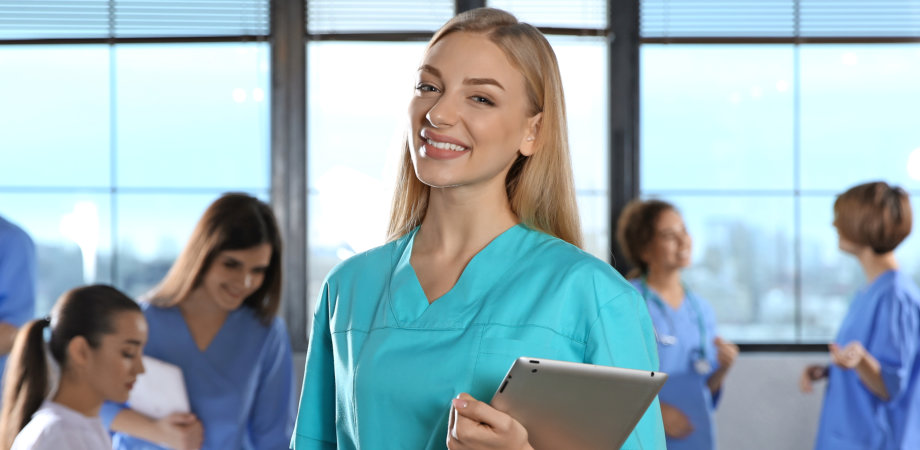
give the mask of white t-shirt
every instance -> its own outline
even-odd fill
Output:
[[[46,400],[24,428],[17,435],[10,450],[57,450],[61,449],[76,450],[110,450],[112,446],[110,438],[101,421],[98,417],[89,417],[60,404]]]

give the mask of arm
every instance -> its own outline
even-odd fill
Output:
[[[0,256],[0,355],[5,355],[9,353],[19,327],[34,316],[36,273],[36,261],[34,244],[28,236],[16,230],[17,234],[12,234],[3,240],[3,252]]]
[[[248,427],[255,449],[284,449],[288,448],[293,430],[294,411],[293,386],[293,367],[291,346],[286,328],[281,320],[276,318],[269,333],[266,344],[262,347],[259,380],[252,410],[249,412]]]
[[[739,350],[738,346],[730,342],[717,336],[714,341],[717,354],[718,367],[710,376],[706,382],[714,398],[720,391],[725,377],[738,356]]]
[[[319,449],[332,450],[336,449],[336,389],[333,363],[331,329],[329,323],[330,305],[328,300],[329,288],[327,283],[320,295],[314,315],[307,356],[302,392],[293,435],[291,441],[291,448],[296,450]]]
[[[855,370],[858,376],[866,388],[875,395],[884,401],[888,401],[890,397],[882,376],[882,370],[879,361],[872,356],[858,341],[851,341],[843,349],[833,342],[829,345],[832,362],[842,368]]]
[[[667,403],[661,402],[660,404],[665,432],[668,437],[679,438],[684,438],[691,434],[694,429],[687,416],[677,408]]]
[[[598,316],[591,328],[587,340],[584,362],[595,364],[622,367],[642,370],[657,371],[659,367],[657,350],[652,323],[645,302],[633,288],[619,294],[600,308]],[[666,448],[665,435],[659,403],[657,397],[645,413],[624,445],[625,448]]]
[[[203,440],[203,429],[201,424],[193,414],[187,413],[173,413],[161,419],[156,420],[135,411],[126,407],[116,414],[112,420],[110,427],[111,431],[118,432],[180,450],[194,450],[200,448]]]

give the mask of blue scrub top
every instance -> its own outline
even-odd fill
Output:
[[[276,316],[268,326],[262,324],[252,308],[244,306],[231,312],[209,346],[203,351],[199,350],[178,307],[162,308],[143,302],[141,306],[148,322],[149,336],[144,354],[177,365],[182,369],[191,410],[202,423],[204,430],[202,450],[281,449],[287,448],[293,428],[295,402],[292,357],[289,336],[283,322]],[[116,432],[113,437],[113,449],[162,449],[158,445]],[[112,420],[126,405],[106,403],[99,414],[108,429]]]
[[[667,373],[669,378],[659,395],[660,402],[676,407],[687,416],[694,429],[690,435],[681,439],[667,437],[667,445],[669,450],[692,449],[716,449],[715,429],[713,415],[721,391],[717,392],[714,399],[706,381],[718,367],[717,355],[714,340],[716,336],[716,322],[712,307],[705,301],[685,288],[685,297],[679,308],[675,309],[664,301],[640,279],[631,281],[646,301],[655,329],[661,371]],[[710,370],[704,374],[698,373],[694,365],[702,356],[709,362]],[[703,327],[701,336],[700,323]]]
[[[34,243],[26,232],[14,224],[0,217],[0,321],[20,327],[33,318],[37,277],[36,253]],[[8,355],[0,355],[0,382],[3,378],[2,375]]]
[[[858,291],[851,305],[834,341],[842,347],[853,341],[859,341],[880,364],[883,380],[890,399],[884,402],[865,387],[854,370],[844,370],[832,364],[829,369],[827,386],[815,446],[819,450],[831,450],[920,449],[920,359],[917,352],[920,347],[920,291],[909,276],[899,271],[887,271],[869,285]]]
[[[554,237],[518,224],[497,237],[471,260],[452,289],[430,305],[409,262],[416,231],[374,250],[354,256],[330,271],[316,306],[303,389],[292,445],[294,449],[445,449],[450,400],[462,391],[488,403],[515,358],[528,356],[648,370],[658,370],[653,330],[645,303],[634,289],[606,263]],[[665,449],[660,410],[656,399],[625,443],[624,448]]]

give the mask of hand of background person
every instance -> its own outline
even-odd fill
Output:
[[[867,357],[868,353],[859,341],[852,341],[842,348],[835,343],[830,343],[829,348],[832,362],[838,366],[845,369],[854,369]]]
[[[173,413],[156,421],[157,428],[159,428],[162,438],[162,443],[171,448],[178,450],[193,450],[200,449],[203,441],[203,427],[201,423],[194,414],[188,413]]]
[[[477,400],[468,394],[462,393],[452,400],[447,437],[447,447],[452,450],[461,449],[485,449],[489,448],[533,450],[528,441],[527,430],[516,420],[506,413],[497,410],[486,403]]]
[[[675,407],[665,403],[660,403],[662,418],[666,435],[672,438],[684,438],[688,436],[693,432],[694,428],[685,414]]]
[[[733,343],[720,337],[715,337],[714,342],[717,353],[717,360],[720,367],[727,369],[735,362],[739,353],[739,347]]]
[[[799,385],[800,389],[803,393],[811,393],[813,389],[813,383],[827,377],[827,367],[824,365],[809,365],[804,370],[801,376]]]

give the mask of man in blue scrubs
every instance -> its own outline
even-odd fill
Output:
[[[2,380],[2,374],[8,354],[11,350],[18,328],[33,317],[34,313],[36,274],[36,256],[34,243],[26,232],[14,224],[0,216],[0,380]]]

